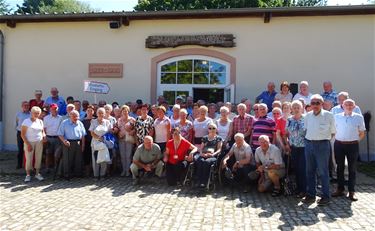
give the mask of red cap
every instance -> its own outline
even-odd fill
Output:
[[[50,108],[56,108],[54,109],[58,108],[58,105],[54,103],[53,102],[50,106]]]

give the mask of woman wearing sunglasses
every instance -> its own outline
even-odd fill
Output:
[[[208,134],[202,138],[201,149],[199,154],[194,157],[195,161],[196,169],[196,181],[200,188],[205,188],[208,181],[210,170],[211,165],[215,163],[217,159],[217,156],[221,153],[222,145],[223,141],[221,137],[217,135],[217,125],[211,122],[208,126]]]

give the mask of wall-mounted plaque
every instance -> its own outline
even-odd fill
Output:
[[[93,64],[89,64],[89,78],[119,78],[123,77],[123,64],[111,63],[91,63]]]
[[[235,38],[233,34],[215,34],[211,35],[188,35],[166,36],[149,36],[146,40],[146,48],[157,48],[176,47],[186,45],[197,45],[207,47],[211,46],[218,47],[235,47],[235,43],[234,40]]]

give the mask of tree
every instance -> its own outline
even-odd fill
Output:
[[[0,15],[2,15],[10,12],[11,10],[8,3],[7,4],[5,0],[0,0]]]
[[[87,12],[94,11],[94,9],[92,9],[88,3],[85,3],[74,0],[55,0],[53,5],[45,5],[39,8],[41,12],[50,13],[57,12],[55,13],[74,12]]]
[[[207,9],[212,9],[235,8],[258,7],[279,7],[302,6],[315,6],[326,5],[327,0],[140,0],[138,4],[133,8],[137,11],[145,11],[176,10],[184,10]]]
[[[17,5],[18,9],[17,12],[20,13],[28,13],[32,14],[39,13],[52,13],[57,12],[55,13],[72,12],[84,12],[93,11],[95,10],[91,8],[89,4],[85,3],[75,0],[24,0],[22,6]]]

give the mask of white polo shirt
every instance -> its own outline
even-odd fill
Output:
[[[334,116],[336,125],[336,132],[335,139],[341,141],[359,141],[359,132],[361,131],[365,131],[366,129],[365,128],[364,119],[362,115],[354,112],[353,111],[351,115],[347,115],[346,116],[344,112],[337,114]]]
[[[336,132],[335,122],[334,117],[332,113],[323,109],[321,109],[321,111],[318,115],[314,115],[313,110],[308,113],[307,113],[304,119],[304,125],[306,130],[306,134],[305,138],[309,140],[317,141],[320,140],[331,140],[333,134],[337,133]]]
[[[50,114],[43,118],[44,123],[44,127],[46,131],[46,135],[49,136],[57,136],[59,127],[63,119],[62,116],[59,115],[55,116],[55,117]]]
[[[261,147],[258,147],[255,152],[255,159],[256,163],[260,163],[264,166],[269,166],[272,164],[280,165],[283,169],[284,165],[282,158],[280,149],[275,146],[276,145],[270,144],[268,149],[266,153],[264,155],[263,149],[262,151]]]
[[[310,92],[307,96],[305,96],[299,93],[297,93],[293,98],[293,100],[299,100],[301,98],[303,99],[306,105],[309,104],[310,104],[312,95]]]
[[[343,105],[338,105],[334,107],[331,110],[331,111],[334,115],[344,112],[344,110],[342,106]],[[354,112],[362,115],[362,113],[359,107],[356,105],[353,111]]]

